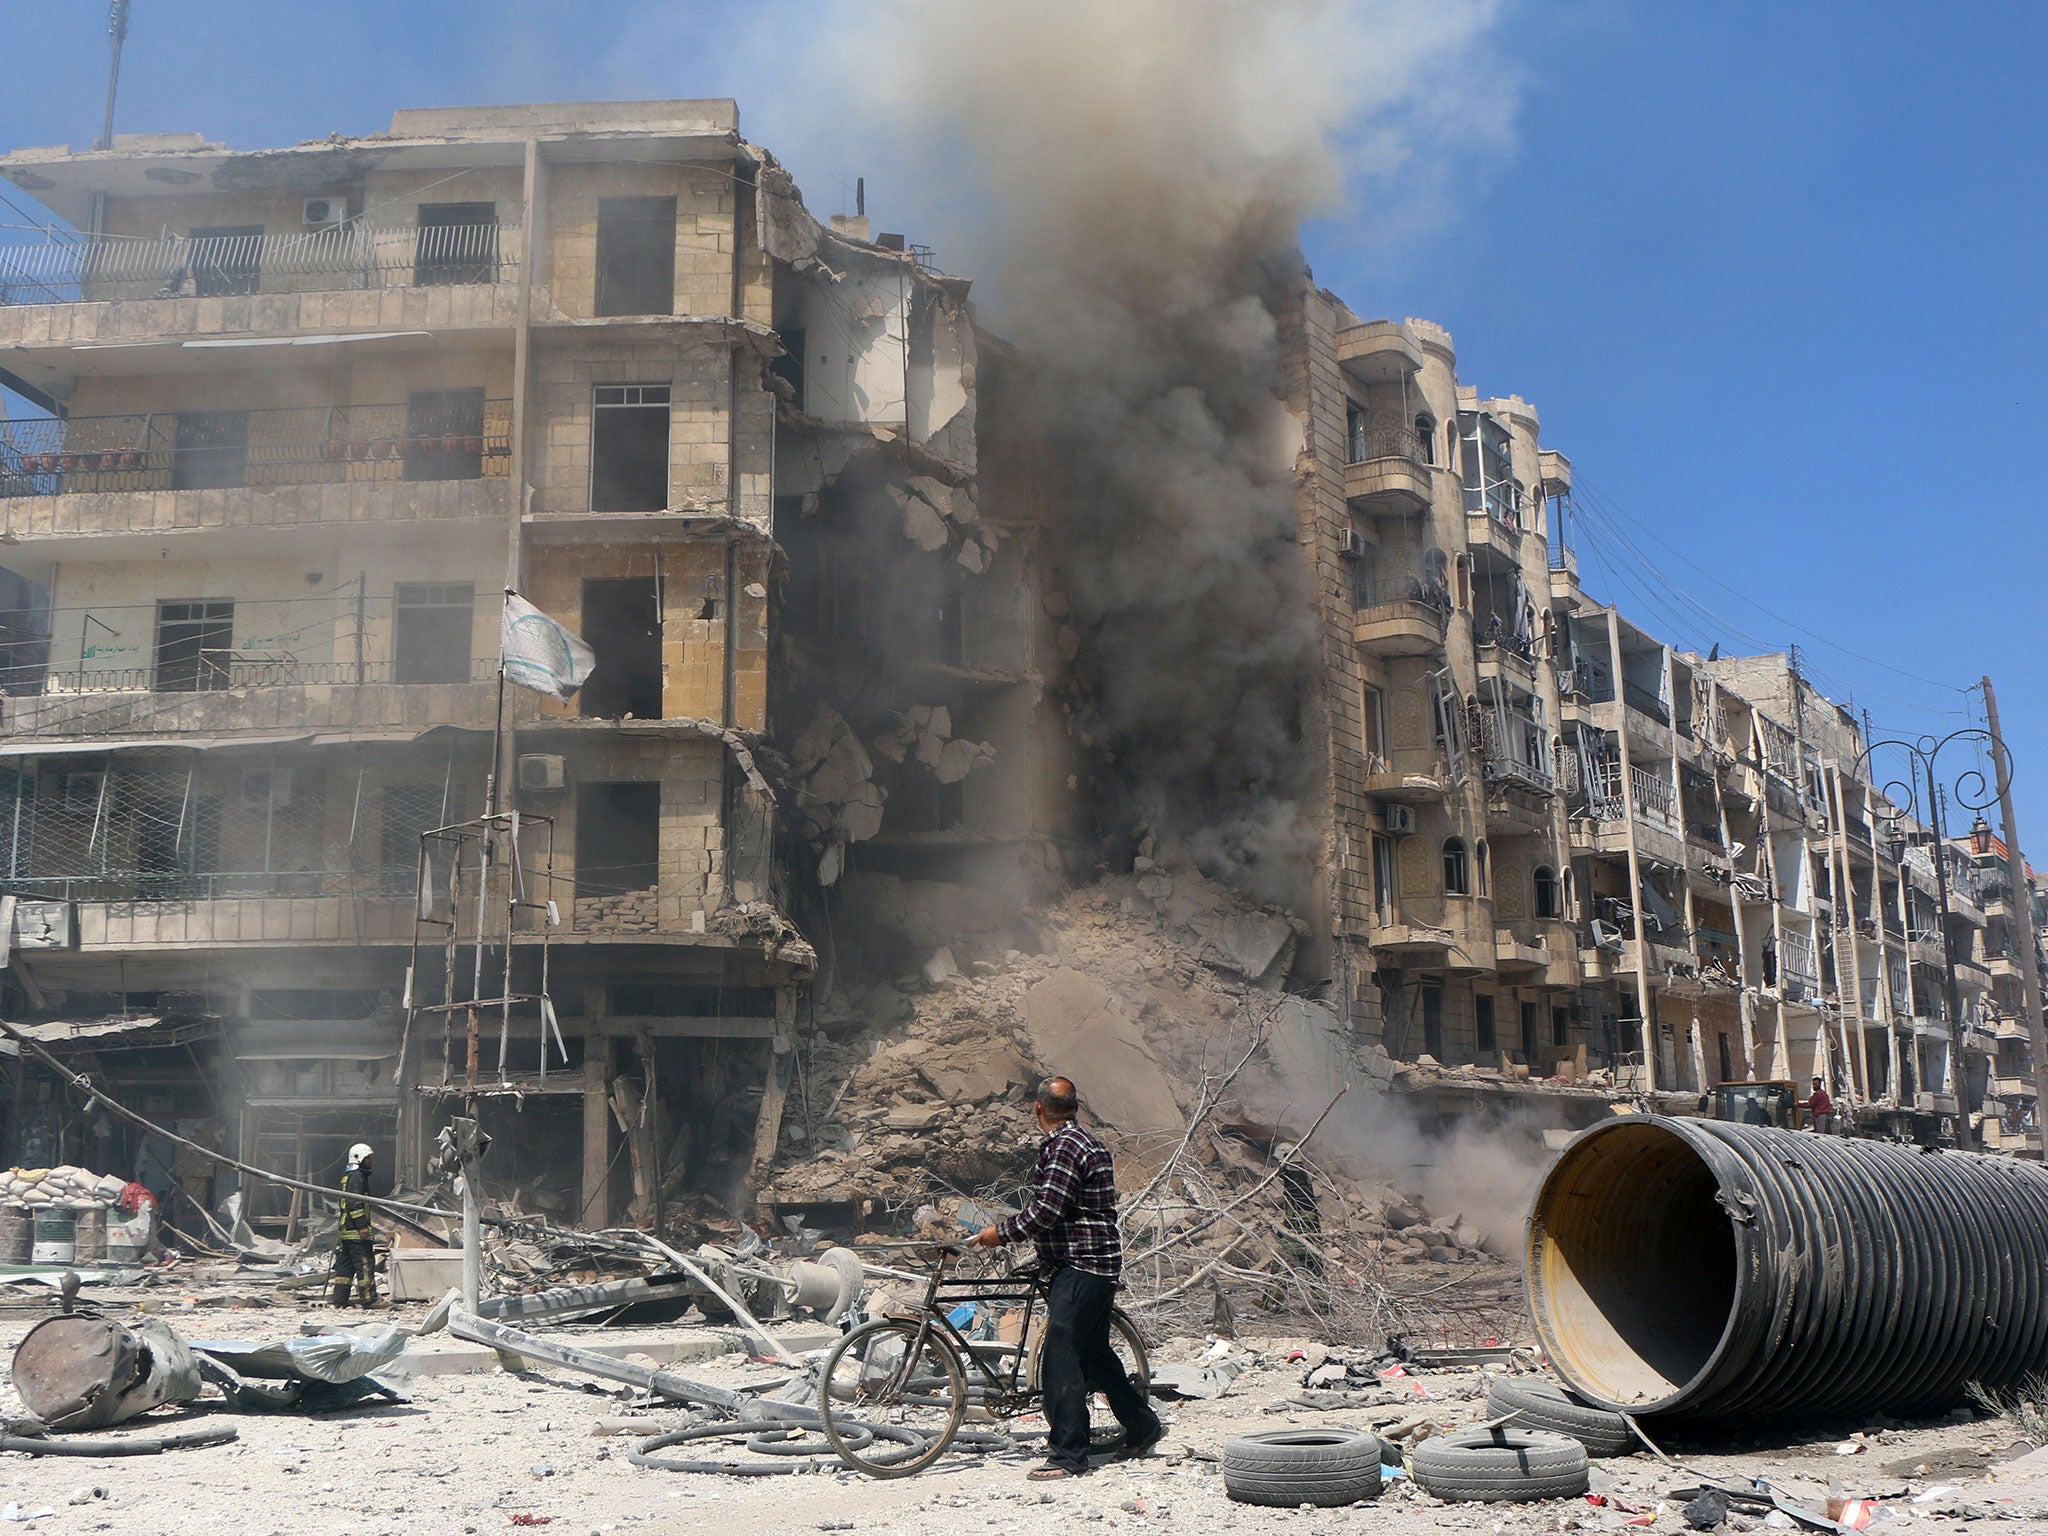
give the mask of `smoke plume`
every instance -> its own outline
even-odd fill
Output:
[[[1301,903],[1319,834],[1312,809],[1318,749],[1302,716],[1321,663],[1310,570],[1297,545],[1292,489],[1302,434],[1285,408],[1278,312],[1306,271],[1299,247],[1302,220],[1338,205],[1346,189],[1340,136],[1357,129],[1377,165],[1399,159],[1396,104],[1486,19],[1483,5],[1448,23],[1413,7],[1312,0],[1034,0],[1034,4],[900,0],[865,13],[861,69],[873,106],[924,164],[946,166],[962,228],[935,234],[972,262],[994,325],[1029,358],[1026,399],[1007,402],[1044,444],[1055,481],[1057,560],[1078,638],[1079,732],[1096,753],[1111,828],[1143,821],[1205,869],[1266,899]]]

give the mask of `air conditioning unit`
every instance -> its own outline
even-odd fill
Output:
[[[347,197],[317,197],[305,199],[302,204],[302,222],[305,227],[312,229],[330,228],[344,223],[349,218]]]
[[[1356,527],[1344,526],[1337,531],[1337,553],[1342,559],[1353,560],[1361,559],[1365,551],[1365,542]]]
[[[1386,806],[1383,810],[1383,818],[1386,829],[1390,835],[1401,836],[1414,835],[1417,829],[1415,813],[1412,807],[1398,804]]]
[[[1618,950],[1622,949],[1623,939],[1621,931],[1615,926],[1599,919],[1593,919],[1589,925],[1596,948]]]
[[[261,811],[271,806],[284,807],[290,805],[293,797],[295,770],[291,768],[246,770],[241,779],[241,804],[246,809]]]
[[[568,785],[565,757],[553,754],[522,754],[517,761],[517,779],[520,790],[532,792],[559,791]]]

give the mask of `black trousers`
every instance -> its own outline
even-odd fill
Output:
[[[375,1287],[374,1264],[374,1240],[344,1240],[337,1244],[331,1277],[334,1281],[347,1282],[353,1280],[360,1294],[366,1297],[374,1295]]]
[[[1059,1270],[1049,1283],[1047,1323],[1042,1361],[1043,1406],[1048,1423],[1048,1462],[1076,1471],[1086,1470],[1090,1429],[1088,1398],[1090,1391],[1102,1391],[1130,1442],[1154,1439],[1162,1426],[1142,1394],[1132,1385],[1110,1342],[1110,1322],[1116,1287],[1115,1280],[1068,1266]]]

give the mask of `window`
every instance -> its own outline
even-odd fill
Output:
[[[496,280],[498,252],[498,227],[496,206],[492,201],[419,204],[414,275],[415,285],[434,286],[489,283]]]
[[[655,783],[582,784],[576,791],[575,895],[578,899],[644,890],[656,885],[660,798],[660,786]]]
[[[1426,978],[1420,986],[1425,1053],[1440,1063],[1444,1060],[1443,982],[1438,978]]]
[[[469,679],[474,617],[474,591],[471,583],[398,583],[394,603],[393,680],[400,683],[458,683]]]
[[[1371,840],[1373,895],[1377,920],[1383,924],[1393,922],[1395,913],[1395,858],[1392,838],[1382,833],[1372,833]]]
[[[1364,409],[1354,402],[1347,402],[1346,417],[1347,455],[1350,463],[1362,462],[1367,456],[1367,418]]]
[[[1548,866],[1538,865],[1533,873],[1535,913],[1538,918],[1553,919],[1561,916],[1560,887],[1555,871]]]
[[[669,484],[670,385],[602,385],[594,389],[591,454],[591,511],[660,511],[667,507]]]
[[[1570,1009],[1565,1006],[1553,1006],[1551,1010],[1552,1034],[1552,1045],[1563,1048],[1568,1043],[1570,1023]]]
[[[1385,736],[1385,696],[1383,690],[1373,685],[1363,685],[1361,698],[1363,739],[1369,772],[1386,772],[1387,748]]]
[[[1452,838],[1445,841],[1442,848],[1444,890],[1448,894],[1470,894],[1470,881],[1466,847],[1460,839]]]
[[[382,789],[379,840],[379,881],[384,892],[401,895],[416,888],[421,835],[445,824],[443,784],[410,785],[387,785]],[[445,872],[445,866],[438,866],[436,874]]]
[[[155,643],[155,689],[159,691],[202,691],[226,688],[230,681],[234,604],[230,600],[159,601],[157,612]]]
[[[260,280],[262,225],[192,228],[189,233],[191,243],[190,264],[194,293],[200,297],[246,295],[257,292]]]
[[[1524,1001],[1520,1006],[1521,1024],[1521,1051],[1524,1064],[1534,1069],[1537,1061],[1539,1023],[1539,1004]]]
[[[784,328],[777,333],[784,351],[770,362],[770,374],[789,384],[793,392],[793,406],[801,412],[806,406],[804,360],[805,356],[806,332],[800,328]]]
[[[1487,842],[1483,839],[1476,842],[1474,863],[1476,878],[1475,892],[1479,895],[1484,896],[1490,893],[1489,876],[1489,851]]]
[[[673,313],[674,306],[674,275],[677,241],[677,203],[673,197],[600,198],[598,212],[595,314],[600,317]]]
[[[414,481],[478,478],[482,475],[485,393],[481,387],[449,390],[414,391],[409,396],[404,446],[404,479]]]
[[[653,577],[589,579],[583,583],[582,633],[596,655],[595,667],[578,694],[580,712],[586,717],[658,719],[662,717],[661,619],[657,583]]]
[[[1477,1054],[1483,1058],[1494,1054],[1497,1050],[1496,1017],[1496,1005],[1493,996],[1475,996],[1475,1042]]]
[[[1435,422],[1426,414],[1416,416],[1414,423],[1417,444],[1423,463],[1431,465],[1435,464],[1434,449],[1435,441],[1434,436]]]
[[[171,489],[200,489],[237,487],[245,485],[251,412],[245,409],[184,411],[175,413]]]

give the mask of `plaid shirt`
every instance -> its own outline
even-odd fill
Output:
[[[1112,1278],[1121,1275],[1122,1247],[1117,1225],[1117,1200],[1112,1157],[1102,1141],[1071,1120],[1044,1138],[1037,1155],[1030,1198],[1022,1211],[998,1224],[998,1234],[1003,1242],[1033,1241],[1043,1270],[1049,1273],[1066,1266]]]

